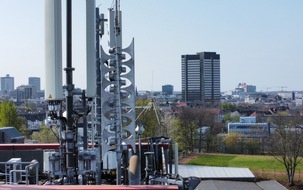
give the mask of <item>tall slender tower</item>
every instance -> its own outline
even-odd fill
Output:
[[[206,102],[215,103],[220,101],[220,55],[215,52],[201,52],[196,54],[190,55],[181,55],[182,69],[182,99],[186,102],[190,103],[197,102]]]
[[[87,97],[95,97],[97,92],[96,91],[97,86],[96,83],[96,11],[95,0],[86,0],[86,65],[87,71],[86,75],[87,77],[86,81],[87,85]]]
[[[50,100],[54,100],[63,99],[62,80],[62,37],[61,14],[61,0],[46,0],[45,3],[45,99]]]

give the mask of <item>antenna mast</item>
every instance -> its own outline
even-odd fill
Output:
[[[121,53],[121,44],[120,31],[121,33],[119,18],[119,12],[120,12],[118,4],[120,0],[116,0],[115,11],[115,57],[116,63],[115,82],[116,90],[115,94],[116,104],[116,122],[117,126],[116,127],[116,146],[117,166],[117,171],[116,175],[117,185],[121,185],[121,161],[122,153],[121,146],[122,146],[121,142],[121,138],[122,122],[121,110],[120,83],[120,73],[121,57],[120,59]]]
[[[101,46],[101,103],[102,107],[101,111],[102,133],[102,158],[107,157],[109,152],[115,152],[117,166],[116,171],[116,184],[121,185],[121,173],[122,168],[121,165],[124,164],[124,168],[128,167],[126,163],[121,161],[123,153],[123,156],[129,153],[128,147],[132,147],[132,153],[136,153],[135,138],[136,135],[135,130],[135,95],[134,72],[134,41],[125,49],[122,48],[122,23],[120,7],[120,0],[115,0],[115,4],[114,9],[109,9],[109,18],[108,22],[109,32],[109,54],[105,53]],[[125,61],[127,53],[130,59],[126,60]],[[127,177],[123,177],[124,180]]]

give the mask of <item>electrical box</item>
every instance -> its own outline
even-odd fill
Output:
[[[97,165],[96,158],[96,153],[97,152],[88,150],[86,151],[80,151],[78,157],[79,160],[78,161],[79,172],[80,174],[84,174],[89,171],[90,172],[96,172],[96,163]]]
[[[43,152],[43,168],[44,172],[48,173],[53,176],[58,174],[60,171],[60,156],[59,152],[57,152],[50,150],[48,150]]]
[[[103,168],[107,170],[112,170],[117,168],[117,159],[116,152],[112,151],[107,151],[109,152],[106,152],[104,157],[103,158]]]

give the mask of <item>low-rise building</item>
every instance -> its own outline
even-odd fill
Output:
[[[21,133],[14,127],[3,127],[1,128],[0,129],[0,144],[15,143],[24,143],[25,137],[21,135]]]
[[[270,123],[257,123],[255,117],[240,117],[240,121],[238,122],[232,123],[228,123],[228,133],[238,133],[245,137],[253,138],[257,138],[266,137],[270,134]]]

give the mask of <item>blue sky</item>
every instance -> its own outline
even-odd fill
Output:
[[[227,0],[144,0],[121,0],[121,8],[123,16],[123,43],[124,47],[128,46],[132,38],[135,37],[135,58],[136,84],[139,90],[161,90],[161,86],[165,84],[172,84],[176,90],[181,90],[181,55],[205,51],[215,51],[221,55],[221,90],[226,91],[234,89],[241,82],[257,86],[257,90],[280,90],[280,86],[286,86],[285,90],[303,90],[301,75],[303,68],[303,1],[299,0]],[[44,1],[40,0],[0,0],[0,62],[1,66],[0,77],[9,74],[15,78],[15,86],[26,84],[29,76],[36,76],[41,77],[42,89],[44,85]],[[85,64],[86,59],[85,42],[85,0],[73,1],[73,50],[74,84],[78,87],[85,88]],[[96,5],[100,5],[101,12],[107,14],[107,10],[111,5],[113,0],[96,0]],[[63,19],[65,19],[65,1],[63,1]],[[62,63],[65,67],[65,56]],[[62,81],[65,85],[65,76]]]

